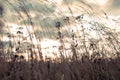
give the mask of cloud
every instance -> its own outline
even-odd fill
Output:
[[[119,11],[120,7],[120,0],[85,0],[88,4],[92,6],[93,8],[94,9],[98,11],[100,10],[101,11],[102,10],[112,16],[119,16],[120,14],[120,9]]]
[[[112,3],[112,7],[115,8],[120,8],[120,0],[113,0]]]
[[[120,7],[120,0],[109,0],[106,5],[109,5],[105,7],[107,12],[111,15],[114,16],[120,16],[120,9],[119,11]]]

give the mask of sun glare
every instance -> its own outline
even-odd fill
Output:
[[[102,6],[103,6],[109,1],[107,0],[95,0],[96,2]]]
[[[107,0],[85,0],[89,3],[96,4],[102,6],[107,5],[105,4],[109,1]]]

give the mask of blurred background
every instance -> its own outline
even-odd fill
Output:
[[[120,18],[119,13],[120,13],[119,9],[120,7],[119,5],[120,1],[118,0],[65,0],[9,0],[0,0],[0,26],[1,48],[1,52],[3,55],[6,54],[18,54],[26,56],[28,55],[25,53],[31,53],[28,51],[30,47],[31,48],[36,50],[36,54],[40,52],[39,51],[37,47],[39,46],[43,56],[44,56],[44,60],[47,57],[60,56],[60,54],[63,54],[67,56],[73,55],[73,53],[71,49],[71,45],[75,47],[77,55],[82,55],[88,53],[90,57],[94,52],[97,53],[103,53],[104,50],[112,54],[106,54],[106,56],[110,56],[110,55],[118,53],[120,49],[119,42],[120,38],[119,33],[120,35]],[[95,44],[95,46],[96,46],[94,50],[89,49]],[[34,49],[33,46],[30,46],[34,44]]]

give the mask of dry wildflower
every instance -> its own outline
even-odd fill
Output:
[[[19,31],[17,31],[17,34],[23,34],[23,32]]]
[[[2,17],[4,9],[2,5],[0,5],[0,14]]]
[[[82,20],[84,15],[83,14],[81,15],[76,17],[76,20],[80,21],[81,20]]]
[[[18,41],[19,46],[20,45],[20,41]]]
[[[62,36],[61,32],[59,30],[58,33],[59,38],[63,37]]]
[[[19,57],[18,55],[14,55],[14,57],[15,59]]]
[[[56,22],[55,26],[56,28],[60,28],[61,26],[61,22]]]
[[[62,20],[65,22],[69,22],[70,18],[68,17],[66,17]]]
[[[16,50],[18,53],[20,49],[18,48],[20,47],[16,48]]]
[[[19,57],[22,59],[24,59],[24,56],[22,55]]]

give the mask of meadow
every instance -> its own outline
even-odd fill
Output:
[[[63,0],[62,2],[54,0],[35,0],[37,1],[31,0],[32,1],[26,0],[10,0],[12,1],[6,0],[0,0],[0,80],[120,80],[120,28],[119,19],[112,17],[102,10],[97,10],[85,1],[81,0]]]

